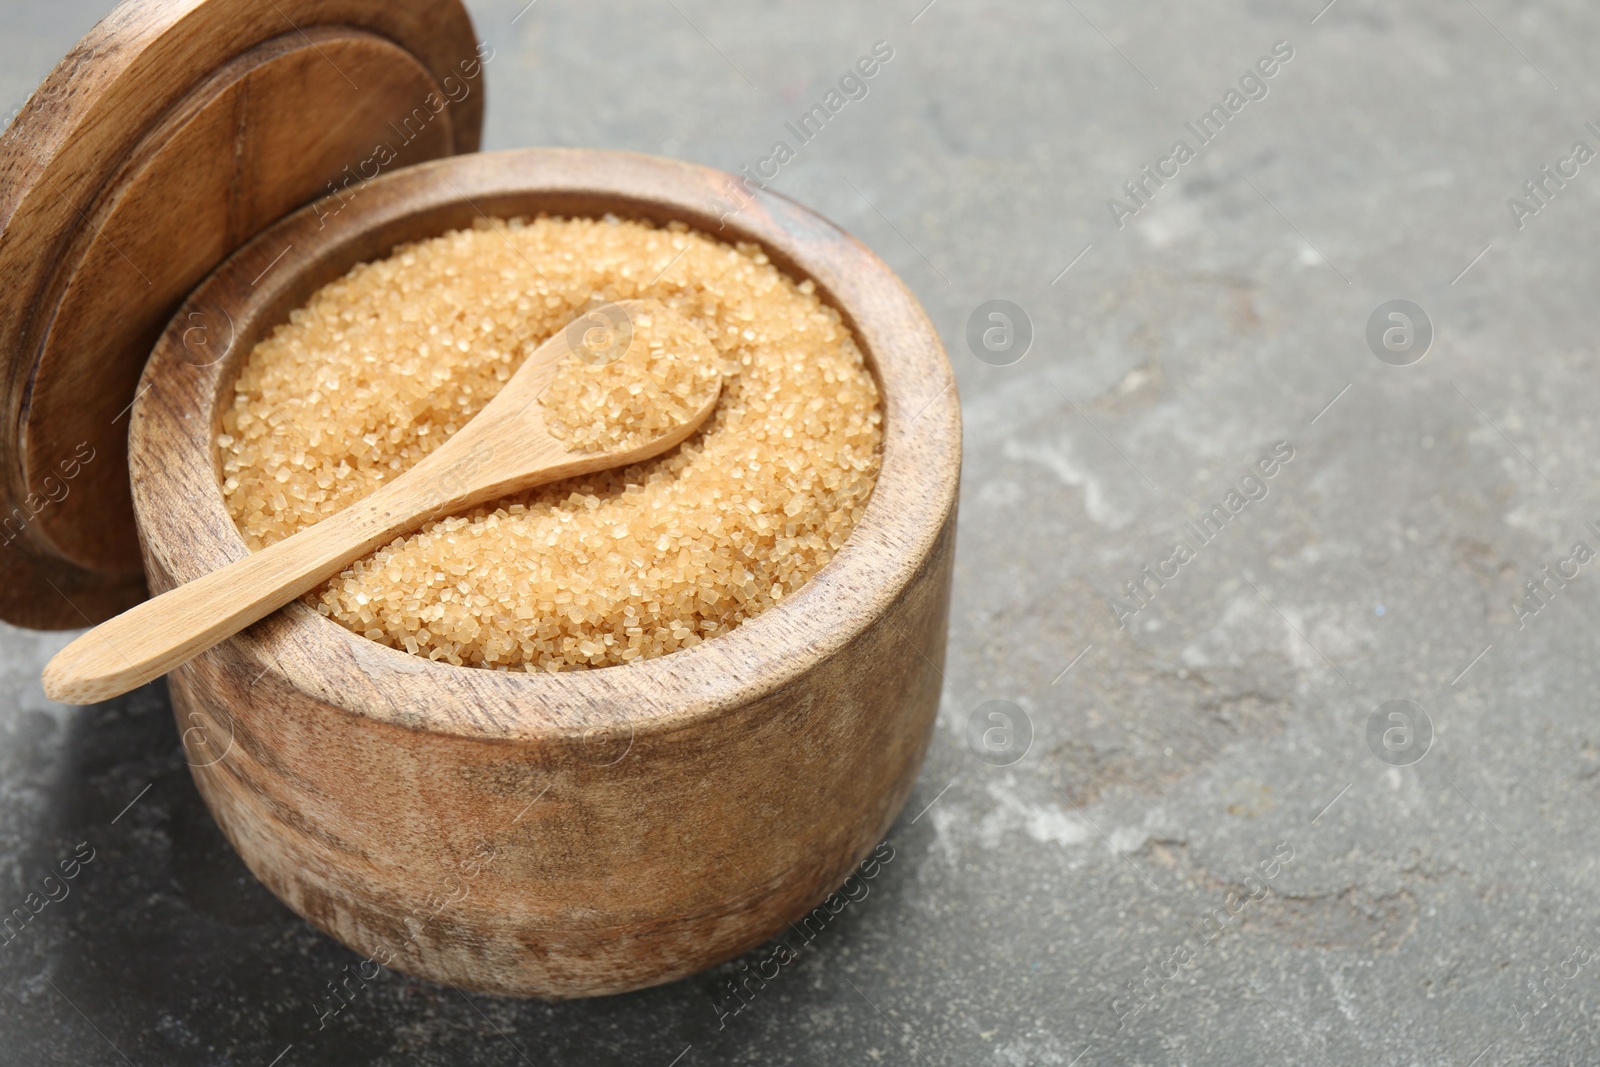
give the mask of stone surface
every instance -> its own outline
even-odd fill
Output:
[[[83,841],[94,858],[0,953],[0,1064],[431,1064],[1556,1064],[1600,1061],[1594,889],[1600,829],[1600,729],[1593,714],[1596,569],[1571,560],[1575,541],[1600,550],[1600,479],[1590,458],[1599,371],[1592,356],[1600,172],[1587,165],[1539,205],[1521,187],[1570,155],[1600,106],[1588,55],[1600,14],[1579,0],[1396,7],[1371,0],[1135,5],[719,4],[696,0],[631,8],[516,0],[471,5],[493,48],[486,148],[553,143],[632,148],[739,170],[784,140],[797,150],[774,184],[857,233],[904,275],[946,337],[962,386],[968,445],[950,655],[939,734],[879,877],[776,979],[719,1027],[723,970],[624,998],[555,1005],[495,1000],[384,973],[319,1028],[320,998],[356,957],[300,922],[250,879],[197,799],[160,686],[87,710],[47,704],[36,673],[65,637],[6,630],[0,664],[0,908],[10,910]],[[100,3],[0,2],[0,102],[8,112],[99,14]],[[785,129],[880,39],[895,56],[810,144]],[[969,747],[969,719],[989,700],[1011,701],[1031,724],[1032,748],[1007,767]],[[1034,335],[1025,359],[968,349],[968,316],[997,297],[1021,306]],[[1437,335],[1422,361],[1367,344],[1368,317],[1401,297],[1423,308]],[[1207,146],[1188,129],[1282,40],[1294,53]],[[1118,226],[1106,201],[1182,138],[1199,152]],[[1135,611],[1106,604],[1187,536],[1197,551]],[[1235,490],[1242,505],[1208,542],[1185,529]],[[1392,700],[1413,701],[1432,725],[1424,757],[1420,718],[1388,720]],[[1262,481],[1246,477],[1281,441],[1294,457]],[[1523,600],[1546,566],[1579,577]]]

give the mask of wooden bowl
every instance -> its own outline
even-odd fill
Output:
[[[303,917],[374,961],[441,982],[502,994],[572,997],[625,991],[679,978],[761,944],[821,902],[884,835],[908,796],[929,740],[942,684],[960,457],[960,423],[952,372],[933,326],[885,263],[828,221],[776,194],[735,190],[729,176],[679,162],[610,151],[539,149],[456,157],[403,169],[280,220],[238,251],[193,292],[162,337],[142,377],[128,439],[134,503],[150,587],[157,593],[247,554],[220,492],[215,437],[241,363],[254,344],[317,288],[396,245],[491,217],[545,213],[680,221],[724,241],[758,241],[783,271],[812,281],[853,330],[882,391],[885,414],[882,470],[863,517],[838,555],[790,598],[725,635],[665,657],[595,670],[534,676],[438,664],[365,640],[297,602],[171,675],[172,699],[198,786],[220,825],[255,875]]]

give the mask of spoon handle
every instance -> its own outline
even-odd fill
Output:
[[[321,584],[346,566],[416,524],[417,508],[401,506],[415,496],[397,481],[292,536],[144,602],[79,636],[50,661],[43,672],[44,691],[50,699],[73,704],[95,703],[122,694],[164,674]]]

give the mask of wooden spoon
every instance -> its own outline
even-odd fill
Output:
[[[75,705],[110,699],[161,676],[326,581],[356,559],[425,522],[543,484],[594,471],[623,466],[656,456],[692,436],[715,407],[720,391],[720,378],[706,403],[679,426],[636,447],[578,453],[552,435],[537,399],[553,379],[559,362],[570,355],[596,364],[625,354],[632,325],[644,302],[626,299],[591,310],[535,350],[488,405],[440,447],[404,474],[343,510],[286,539],[138,605],[81,635],[53,658],[41,675],[48,698]],[[656,318],[676,314],[656,304],[648,312]]]

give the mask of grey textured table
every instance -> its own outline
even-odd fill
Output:
[[[776,186],[848,227],[900,271],[946,337],[963,392],[966,462],[946,690],[931,754],[872,888],[738,1014],[718,1019],[727,968],[632,996],[554,1005],[473,997],[387,972],[320,1029],[316,1004],[353,955],[301,922],[254,882],[217,831],[192,786],[162,688],[85,710],[50,705],[36,674],[65,637],[5,630],[0,678],[0,909],[10,910],[83,841],[94,858],[0,955],[0,1062],[8,1064],[914,1064],[1571,1064],[1600,1062],[1600,919],[1593,900],[1600,833],[1600,726],[1594,713],[1600,496],[1594,418],[1599,169],[1573,143],[1600,149],[1593,59],[1600,13],[1579,0],[1388,4],[1365,0],[1184,4],[721,4],[698,0],[623,5],[473,3],[479,33],[493,46],[486,147],[595,144],[671,155],[733,170],[758,162],[874,41],[889,41],[895,57],[776,177]],[[10,111],[103,10],[96,2],[7,2],[0,6],[0,103]],[[968,741],[993,727],[994,699],[1032,746],[1007,766]],[[1007,350],[1003,323],[973,352],[968,318],[992,298],[1021,306]]]

